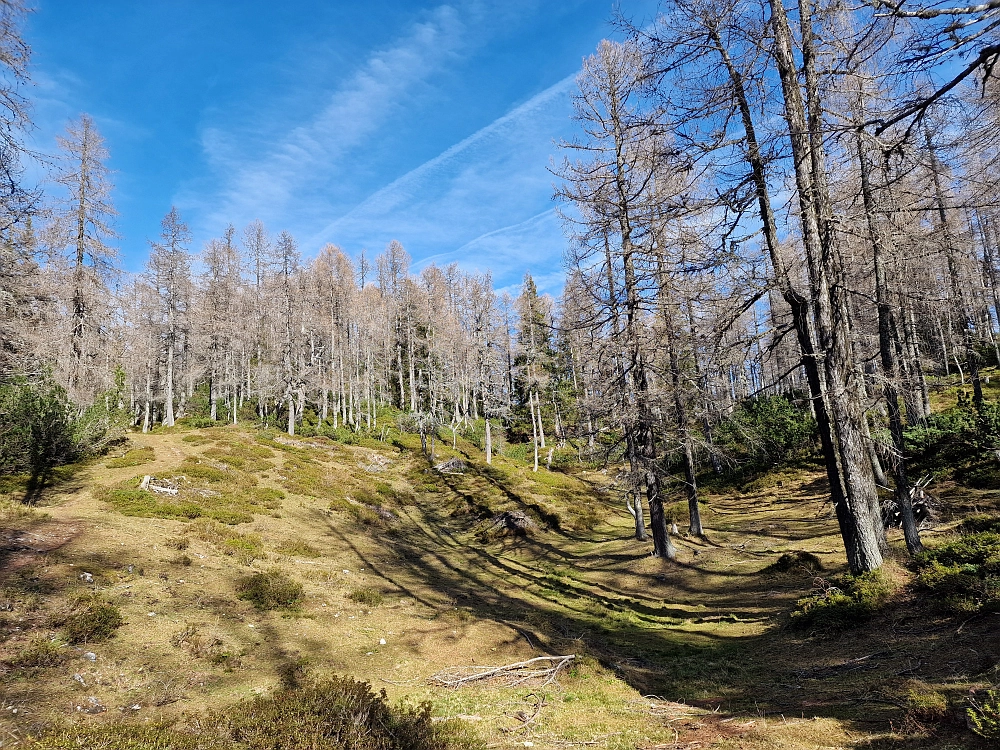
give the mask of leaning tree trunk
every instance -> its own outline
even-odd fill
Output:
[[[846,499],[847,493],[833,436],[825,386],[820,370],[814,323],[809,300],[793,286],[790,273],[779,249],[777,226],[771,202],[764,158],[760,148],[742,74],[729,55],[717,28],[709,28],[709,36],[729,75],[747,139],[747,158],[751,168],[757,196],[763,234],[774,274],[775,283],[791,312],[810,396],[810,404],[815,417],[830,488],[831,501],[835,509],[845,548],[851,551],[855,546],[855,531],[849,515]]]
[[[823,357],[822,370],[833,445],[846,497],[836,508],[849,565],[853,573],[858,574],[880,568],[882,557],[870,509],[877,499],[872,469],[864,439],[864,410],[859,401],[851,352],[847,304],[843,267],[836,241],[822,149],[821,115],[809,0],[799,0],[805,91],[804,99],[794,56],[792,35],[782,0],[769,0],[774,34],[774,53],[781,84],[790,139],[800,211],[800,218],[820,352]]]

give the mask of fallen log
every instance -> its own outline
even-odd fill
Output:
[[[150,491],[161,494],[175,496],[179,494],[179,490],[176,486],[172,486],[168,484],[158,483],[156,479],[150,475],[145,475],[139,486],[139,489]]]
[[[467,468],[465,462],[458,458],[453,457],[435,465],[434,469],[439,472],[445,474],[463,474]]]
[[[520,685],[532,680],[542,680],[540,687],[544,687],[553,682],[561,671],[575,660],[575,654],[569,655],[536,657],[525,661],[499,666],[458,666],[445,669],[431,676],[430,681],[440,685],[457,688],[470,683],[485,680],[494,680],[510,687]]]

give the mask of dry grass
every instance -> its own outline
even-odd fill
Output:
[[[533,472],[514,460],[499,458],[488,468],[472,445],[438,445],[438,461],[458,453],[471,467],[464,475],[437,476],[403,438],[403,450],[384,445],[381,469],[370,458],[375,449],[256,435],[232,427],[142,435],[154,458],[141,471],[161,477],[186,476],[189,490],[213,490],[250,518],[233,526],[208,517],[148,516],[116,512],[100,489],[134,481],[134,470],[92,464],[76,484],[50,491],[43,510],[50,518],[12,514],[5,525],[55,540],[45,552],[4,549],[0,569],[0,747],[42,728],[72,721],[95,724],[133,714],[143,721],[171,721],[193,711],[219,709],[302,676],[344,674],[369,681],[410,705],[431,699],[437,717],[463,717],[493,747],[562,747],[885,748],[978,747],[963,726],[951,722],[969,689],[997,680],[995,623],[987,616],[964,623],[907,595],[910,572],[895,565],[902,591],[862,629],[820,633],[786,628],[796,601],[810,592],[814,579],[843,573],[841,546],[819,475],[792,471],[773,483],[707,497],[708,539],[679,538],[679,562],[666,564],[630,538],[630,516],[596,491],[608,478],[597,472]],[[481,685],[454,691],[428,684],[428,677],[448,666],[511,663],[544,653],[577,653],[578,664],[543,692],[544,704],[528,726],[517,715],[531,716],[539,698],[536,688]],[[61,647],[56,620],[90,595],[119,609],[126,623],[107,642]],[[238,597],[242,580],[274,571],[303,588],[292,608],[263,611]],[[479,522],[505,510],[522,510],[539,526],[526,536],[479,541]],[[391,510],[395,520],[368,523],[350,508],[370,506]],[[973,503],[983,511],[996,506],[995,494],[979,493]],[[83,708],[93,696],[110,710],[90,715]],[[281,505],[272,509],[246,499],[266,495]]]

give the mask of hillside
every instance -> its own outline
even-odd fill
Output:
[[[961,705],[969,690],[988,683],[1000,652],[995,615],[955,618],[920,600],[901,562],[889,563],[890,575],[904,585],[887,607],[861,628],[822,631],[787,627],[796,601],[843,569],[843,551],[819,473],[808,468],[769,475],[749,486],[706,494],[704,540],[682,537],[678,562],[663,563],[632,538],[631,516],[601,492],[608,475],[589,471],[532,471],[526,465],[500,457],[488,468],[478,450],[461,439],[437,448],[437,460],[460,456],[466,472],[445,474],[429,469],[415,436],[349,446],[323,438],[293,438],[234,427],[180,428],[133,436],[129,452],[66,471],[33,510],[10,501],[2,507],[0,747],[12,747],[52,726],[131,722],[192,722],[197,713],[319,676],[349,674],[412,706],[429,699],[436,717],[462,717],[488,747],[704,748],[944,747],[980,747],[965,729]],[[431,679],[449,668],[508,664],[543,655],[576,654],[575,662],[548,685],[475,682],[455,689]],[[505,510],[524,512],[536,525],[522,534],[493,527],[491,520]],[[963,501],[984,511],[996,506],[997,492],[962,493]],[[106,637],[88,625],[116,610],[125,620]],[[146,474],[178,494],[137,490]],[[947,518],[925,537],[931,545],[951,528]],[[901,540],[892,536],[896,558],[903,560]],[[270,580],[287,588],[261,589]],[[958,502],[944,491],[942,505]]]

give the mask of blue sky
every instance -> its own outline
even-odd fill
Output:
[[[356,255],[363,248],[377,254],[391,238],[400,240],[420,267],[421,263],[458,261],[465,269],[492,270],[498,286],[515,285],[528,270],[551,292],[561,287],[563,236],[553,210],[550,159],[559,157],[554,141],[574,135],[570,103],[579,63],[609,31],[612,0],[475,0],[443,4],[408,2],[255,2],[231,0],[39,0],[25,32],[32,49],[37,149],[49,151],[68,120],[85,111],[94,117],[112,154],[123,262],[128,270],[140,270],[163,215],[175,204],[193,230],[195,252],[231,222],[238,228],[259,217],[273,233],[290,230],[307,258],[329,241]],[[640,19],[650,16],[654,2],[623,2],[624,11]]]

